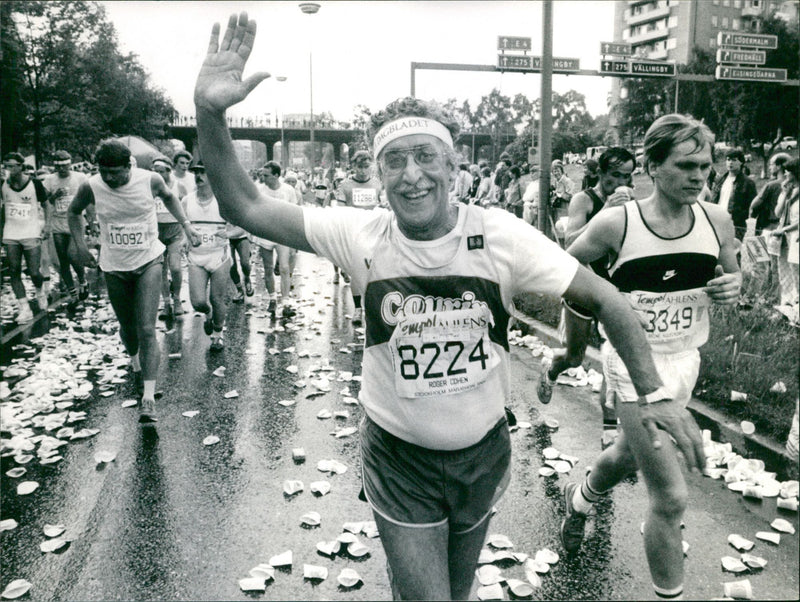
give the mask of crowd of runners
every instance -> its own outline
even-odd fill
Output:
[[[216,25],[195,92],[199,146],[194,155],[184,150],[154,159],[150,170],[135,166],[129,148],[116,139],[101,141],[93,157],[96,173],[75,172],[69,152],[54,153],[54,173],[26,175],[21,154],[4,156],[3,235],[19,324],[33,319],[22,277],[23,257],[40,312],[48,307],[46,250],[51,239],[63,291],[73,305],[87,298],[86,269],[100,268],[130,361],[143,423],[157,422],[155,391],[160,356],[155,332],[159,311],[168,326],[185,311],[181,294],[185,274],[192,309],[203,314],[211,351],[221,351],[228,303],[251,303],[255,292],[253,260],[263,261],[268,312],[277,320],[291,320],[297,311],[291,285],[297,249],[330,259],[335,283],[350,284],[354,306],[353,323],[366,326],[360,399],[365,417],[360,429],[364,493],[373,510],[387,557],[393,593],[398,599],[463,599],[468,597],[493,506],[508,485],[511,454],[506,413],[509,396],[509,326],[516,294],[536,292],[563,299],[567,350],[544,369],[537,391],[540,402],[549,403],[558,373],[581,363],[594,319],[602,332],[605,385],[602,395],[605,423],[618,431],[583,480],[565,486],[561,541],[567,553],[579,550],[590,508],[632,471],[641,471],[649,498],[644,526],[644,544],[656,596],[680,599],[684,586],[681,520],[688,501],[683,471],[706,467],[699,429],[686,409],[700,369],[698,348],[708,339],[710,305],[737,303],[741,284],[738,237],[730,209],[701,200],[712,165],[714,136],[705,125],[682,115],[666,115],[654,122],[645,135],[643,164],[655,187],[650,197],[634,199],[630,185],[637,162],[626,148],[608,148],[580,187],[569,181],[560,162],[552,164],[555,187],[550,202],[564,213],[563,247],[543,235],[525,217],[526,204],[539,203],[522,169],[504,158],[493,168],[460,162],[453,147],[459,125],[441,106],[411,98],[397,100],[372,117],[369,132],[370,148],[352,154],[349,171],[315,172],[308,182],[273,160],[249,174],[237,162],[224,111],[245,98],[267,75],[241,77],[255,38],[255,23],[243,15],[232,17],[222,38]],[[797,159],[780,164],[786,179],[773,201],[787,215],[779,225],[797,269]]]

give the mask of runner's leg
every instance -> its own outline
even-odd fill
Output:
[[[384,519],[379,513],[373,512],[392,577],[392,589],[396,599],[409,600],[451,600],[450,571],[448,560],[449,534],[449,526],[445,524],[428,527],[412,527],[402,526]]]
[[[105,273],[105,279],[110,302],[120,325],[120,337],[126,350],[132,358],[139,353],[139,341],[136,326],[136,308],[129,300],[134,296],[136,288],[134,283],[125,280],[111,273]]]
[[[687,505],[688,491],[675,449],[668,434],[660,430],[661,449],[654,449],[649,436],[641,422],[641,417],[636,403],[618,403],[616,407],[624,435],[640,469],[648,490],[649,504],[644,531],[644,543],[652,580],[657,593],[661,591],[668,593],[682,591],[684,578],[684,564],[680,523]]]
[[[71,239],[70,235],[63,233],[53,233],[52,237],[59,263],[59,271],[62,283],[66,286],[69,293],[74,297],[76,293],[74,280],[70,269],[71,263],[69,255],[69,247]]]
[[[19,300],[26,301],[26,295],[22,279],[22,245],[14,243],[5,245],[8,259],[9,269],[9,277],[11,286],[15,296]]]
[[[212,310],[209,304],[207,288],[208,290],[209,273],[202,267],[190,264],[188,269],[190,301],[193,308],[197,311],[206,314]]]
[[[176,315],[181,315],[183,312],[181,305],[180,294],[182,286],[182,269],[181,264],[182,258],[181,251],[184,243],[182,236],[180,239],[171,243],[167,248],[167,260],[171,281],[169,290]]]
[[[135,319],[145,391],[143,398],[153,399],[151,395],[155,393],[155,384],[158,372],[160,357],[160,353],[156,337],[156,324],[159,301],[159,292],[161,285],[161,266],[154,264],[149,266],[138,278],[135,283]]]
[[[449,536],[448,550],[450,587],[452,600],[466,600],[471,599],[470,595],[474,579],[481,548],[482,548],[490,522],[490,514],[487,514],[481,522],[469,531],[457,534],[451,532]]]

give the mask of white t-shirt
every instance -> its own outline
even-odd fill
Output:
[[[735,178],[729,174],[724,181],[720,190],[719,202],[718,205],[727,211],[730,198],[732,194],[734,183]]]
[[[381,209],[366,211],[350,208],[304,210],[305,234],[312,248],[351,275],[353,291],[363,292],[366,321],[366,335],[360,399],[369,417],[383,428],[404,440],[431,449],[460,449],[478,442],[503,416],[510,389],[507,327],[515,294],[532,291],[559,298],[573,280],[579,263],[537,230],[505,211],[460,205],[457,224],[448,234],[434,241],[410,241],[399,230],[394,212]]]

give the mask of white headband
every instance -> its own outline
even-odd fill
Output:
[[[412,116],[408,116],[390,122],[382,126],[375,136],[374,141],[374,156],[377,158],[382,150],[387,144],[396,139],[402,137],[415,134],[424,134],[431,135],[441,140],[451,148],[453,148],[453,141],[450,132],[444,125],[439,122],[429,118]]]
[[[163,159],[155,159],[152,161],[152,165],[154,166],[158,164],[160,164],[167,168],[171,170],[173,168],[172,167],[169,162]]]

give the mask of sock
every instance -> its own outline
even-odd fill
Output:
[[[274,292],[270,294],[270,300],[274,300],[277,301],[277,292]]]
[[[679,600],[683,600],[683,585],[679,585],[678,587],[669,589],[663,588],[653,584],[654,591],[659,599]]]
[[[595,503],[601,499],[602,494],[592,490],[588,483],[588,476],[584,480],[580,487],[575,490],[572,501],[573,509],[582,514],[587,514],[591,509]]]
[[[144,380],[144,388],[143,399],[154,399],[156,380]]]
[[[139,354],[138,353],[131,356],[131,364],[133,371],[137,372],[141,371],[141,367],[139,358]]]

